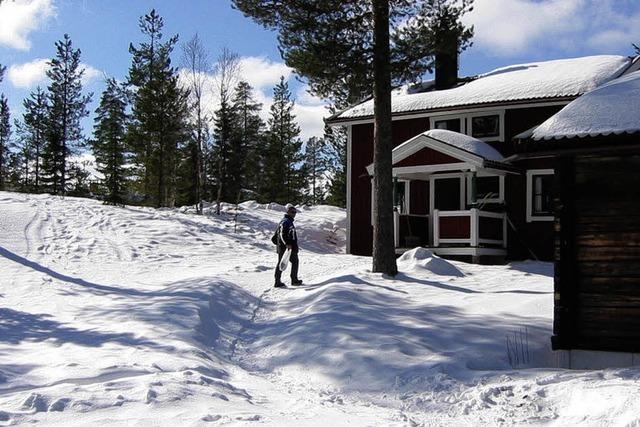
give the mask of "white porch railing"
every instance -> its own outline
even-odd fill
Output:
[[[409,217],[428,218],[430,215],[420,214],[401,214],[397,211],[395,211],[393,216],[394,220],[394,244],[396,248],[400,248],[401,236],[400,223],[402,217]]]
[[[507,226],[506,213],[499,213],[483,211],[474,208],[469,210],[447,211],[434,210],[433,215],[433,239],[434,247],[438,247],[441,243],[468,244],[472,247],[476,247],[480,244],[502,245],[505,249],[507,246]],[[441,235],[440,219],[448,217],[470,217],[468,238],[451,238]],[[480,237],[480,218],[482,217],[502,220],[502,239],[489,239]]]

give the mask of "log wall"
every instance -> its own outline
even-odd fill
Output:
[[[560,159],[556,168],[556,254],[554,327],[553,347],[560,349],[580,349],[640,352],[640,150],[637,154],[624,156],[584,156]]]

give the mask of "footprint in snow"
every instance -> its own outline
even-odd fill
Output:
[[[23,410],[32,410],[37,413],[38,412],[45,412],[48,408],[48,403],[44,396],[37,393],[33,393],[23,402],[22,407]]]
[[[218,421],[223,417],[220,415],[213,415],[209,414],[201,418],[202,421],[207,422],[214,422]]]
[[[254,415],[252,416],[244,417],[242,416],[236,417],[236,420],[241,421],[259,421],[263,418],[259,415]]]
[[[156,399],[158,395],[156,394],[158,393],[153,390],[149,389],[146,396],[145,401],[145,403],[149,404],[150,403],[156,400]]]
[[[50,412],[61,412],[65,410],[68,405],[71,401],[71,399],[69,398],[60,398],[52,403],[49,407],[48,410]]]
[[[213,397],[215,397],[225,401],[229,401],[229,398],[225,395],[221,393],[215,392],[210,395]]]

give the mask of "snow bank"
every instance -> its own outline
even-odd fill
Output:
[[[456,266],[446,260],[441,258],[434,254],[430,250],[423,248],[415,248],[405,253],[397,260],[399,269],[402,271],[411,270],[425,270],[436,275],[443,276],[460,277],[465,276],[463,272],[459,270]]]

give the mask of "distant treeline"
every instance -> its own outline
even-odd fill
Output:
[[[55,44],[56,52],[47,69],[48,86],[44,89],[39,87],[23,101],[24,115],[11,124],[7,98],[0,94],[0,190],[94,197],[112,204],[137,204],[161,207],[192,205],[202,212],[202,201],[235,203],[250,199],[265,202],[346,205],[346,145],[344,132],[327,128],[322,138],[313,137],[303,142],[293,112],[294,100],[283,76],[273,90],[273,101],[266,124],[260,117],[262,105],[255,100],[252,87],[241,79],[239,56],[224,48],[215,62],[210,61],[208,53],[197,35],[181,46],[182,58],[181,68],[173,66],[171,56],[178,42],[178,36],[162,37],[163,19],[153,10],[138,21],[144,40],[129,46],[132,62],[124,83],[109,77],[95,113],[93,136],[85,135],[80,121],[89,114],[87,107],[94,95],[83,92],[82,78],[85,71],[80,61],[81,51],[75,49],[68,34]],[[80,153],[92,153],[96,159],[96,168],[103,177],[95,179],[88,170],[88,164],[77,160]],[[0,65],[0,82],[5,69]]]

